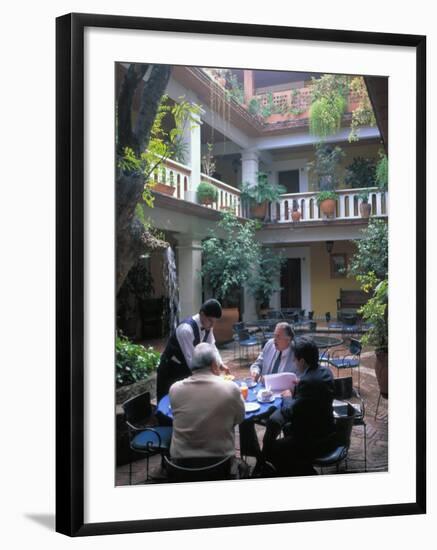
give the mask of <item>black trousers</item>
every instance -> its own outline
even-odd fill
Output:
[[[161,357],[161,360],[158,366],[157,373],[157,399],[158,403],[165,395],[167,395],[172,384],[177,381],[188,377],[192,374],[190,368],[186,365],[169,360],[165,358]]]

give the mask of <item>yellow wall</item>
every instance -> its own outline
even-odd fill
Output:
[[[360,289],[359,284],[352,278],[345,276],[341,278],[331,278],[329,256],[326,250],[325,242],[311,243],[311,295],[312,307],[316,315],[323,315],[329,311],[333,317],[337,309],[336,300],[339,296],[340,288],[347,289]],[[348,256],[348,262],[356,247],[349,241],[334,241],[333,254],[338,253],[346,253]]]

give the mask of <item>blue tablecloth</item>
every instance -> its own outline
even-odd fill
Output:
[[[259,409],[253,412],[246,413],[245,417],[246,421],[248,419],[254,418],[267,412],[271,409],[275,409],[280,407],[282,402],[282,397],[277,397],[273,402],[269,403],[259,403],[260,407]],[[160,400],[157,407],[157,411],[163,415],[169,418],[173,418],[173,415],[170,404],[169,395],[167,394]],[[265,387],[259,383],[253,388],[249,389],[248,396],[246,402],[253,402],[258,403],[256,395],[259,390]],[[239,384],[240,380],[235,382]]]

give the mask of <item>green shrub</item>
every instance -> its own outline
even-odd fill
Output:
[[[201,203],[206,201],[217,202],[218,196],[218,192],[215,186],[207,182],[201,182],[197,189],[197,197],[199,202]]]
[[[132,343],[129,339],[123,336],[117,336],[116,341],[116,379],[117,387],[128,385],[143,379],[155,371],[158,365],[160,357],[160,353],[155,350],[151,347],[146,348],[143,346]]]
[[[384,153],[380,152],[380,158],[376,166],[376,183],[381,191],[387,191],[388,185],[388,158]]]
[[[371,159],[360,157],[355,157],[350,165],[346,168],[345,181],[347,188],[363,188],[372,187],[375,185],[376,173],[376,169],[375,162]]]

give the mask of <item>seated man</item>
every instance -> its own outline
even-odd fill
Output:
[[[251,376],[257,381],[262,376],[268,374],[272,374],[284,372],[296,372],[293,359],[294,355],[292,349],[292,344],[294,337],[294,333],[290,325],[285,322],[281,322],[276,325],[273,338],[267,341],[262,351],[254,363],[250,367]]]
[[[333,411],[334,385],[331,370],[318,366],[318,348],[312,340],[300,338],[294,341],[294,359],[297,373],[300,378],[292,397],[289,391],[283,393],[283,403],[281,409],[274,412],[267,422],[266,432],[264,437],[262,454],[265,460],[270,461],[282,475],[303,475],[315,472],[311,466],[311,460],[317,456],[332,451],[336,447]],[[281,439],[275,439],[286,424],[285,437]]]
[[[235,455],[234,427],[243,421],[245,414],[245,405],[237,385],[230,381],[226,381],[219,377],[220,372],[219,361],[215,346],[207,343],[200,343],[194,348],[191,364],[191,376],[176,382],[171,386],[169,393],[170,402],[173,413],[173,432],[170,450],[170,457],[177,459],[203,457],[220,457],[231,456]]]

